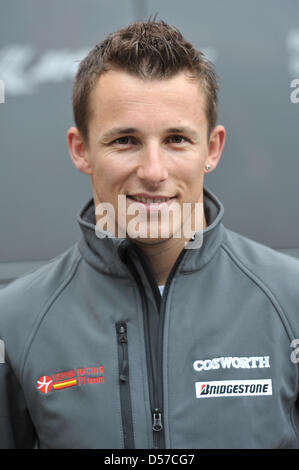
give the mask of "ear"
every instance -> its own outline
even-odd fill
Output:
[[[87,147],[79,131],[76,127],[71,127],[67,133],[67,143],[71,159],[78,170],[87,175],[92,175],[92,169],[89,162],[88,157],[88,152]]]
[[[208,150],[208,155],[205,164],[208,163],[211,165],[212,169],[215,169],[220,159],[225,142],[226,132],[225,128],[221,125],[217,125],[211,132],[209,141]]]

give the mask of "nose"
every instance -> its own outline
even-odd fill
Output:
[[[163,158],[163,151],[159,148],[158,144],[152,143],[145,146],[139,155],[140,159],[136,172],[137,177],[150,186],[157,186],[168,178],[168,171],[166,165],[165,158]]]

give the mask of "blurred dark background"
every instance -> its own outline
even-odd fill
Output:
[[[75,216],[92,195],[89,178],[76,170],[69,157],[66,142],[66,130],[73,125],[71,102],[72,80],[79,62],[89,50],[109,33],[140,19],[155,15],[180,29],[186,39],[202,50],[215,65],[220,81],[220,113],[218,122],[227,128],[227,141],[218,169],[205,177],[205,185],[219,197],[225,208],[224,222],[227,227],[259,242],[299,257],[298,178],[299,174],[298,136],[299,132],[299,103],[291,102],[291,81],[299,78],[299,0],[242,0],[186,0],[57,0],[0,0],[0,78],[5,84],[5,102],[0,104],[0,214],[0,285],[4,285],[24,272],[32,269],[60,253],[79,239],[81,233]]]

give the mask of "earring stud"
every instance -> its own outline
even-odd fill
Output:
[[[205,166],[206,170],[208,170],[212,167],[211,166],[210,164],[206,164]]]

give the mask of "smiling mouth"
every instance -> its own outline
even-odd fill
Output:
[[[150,197],[146,195],[127,195],[127,198],[135,202],[143,204],[148,206],[149,205],[159,205],[164,203],[168,203],[172,201],[176,198],[175,196],[171,197],[160,196]]]

